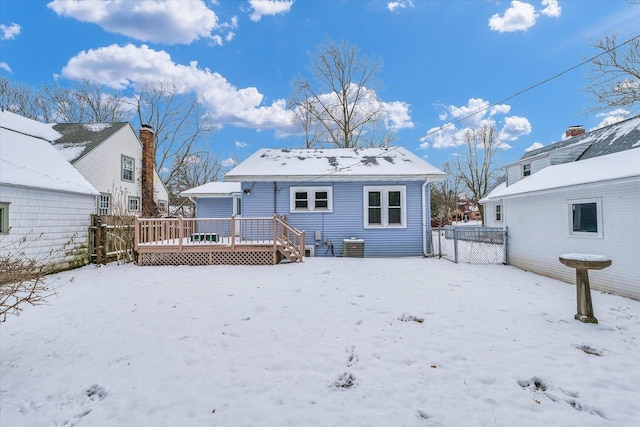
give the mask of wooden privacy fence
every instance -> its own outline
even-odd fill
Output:
[[[134,259],[134,225],[135,217],[131,216],[97,215],[92,215],[89,233],[91,261],[97,264],[104,264],[115,261],[129,262]]]
[[[273,217],[257,218],[232,217],[228,218],[135,218],[134,247],[139,265],[190,264],[275,264],[286,258],[292,262],[302,261],[304,254],[304,234],[287,224],[284,218],[274,215]]]

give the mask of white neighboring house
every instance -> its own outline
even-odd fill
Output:
[[[62,135],[53,142],[55,147],[100,193],[95,213],[101,215],[141,215],[143,204],[143,150],[142,135],[145,130],[141,129],[139,139],[129,122],[115,122],[113,123],[66,123],[53,125],[53,129]],[[157,205],[161,215],[166,214],[169,200],[168,192],[154,167],[152,165],[153,179],[153,198]],[[155,154],[150,154],[152,160]]]
[[[509,263],[519,268],[575,284],[575,271],[561,264],[557,258],[564,253],[580,253],[604,255],[612,259],[612,265],[606,269],[589,271],[592,288],[640,300],[640,276],[638,268],[640,257],[640,223],[637,218],[640,211],[640,115],[631,119],[571,138],[526,154],[517,162],[506,167],[508,181],[495,189],[480,202],[485,206],[486,226],[508,227]]]
[[[91,216],[95,211],[96,198],[100,193],[70,164],[54,149],[50,142],[60,136],[51,126],[3,110],[0,114],[0,254],[23,252],[25,257],[46,261],[50,270],[60,270],[84,265],[89,262],[88,231],[91,224]]]

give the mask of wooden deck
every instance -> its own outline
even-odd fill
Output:
[[[270,218],[242,218],[238,217],[224,218],[155,218],[149,219],[137,218],[135,222],[135,241],[134,248],[138,265],[209,265],[213,264],[252,265],[261,265],[276,264],[285,259],[291,262],[301,262],[304,256],[305,242],[305,234],[287,224],[284,218],[275,215]]]

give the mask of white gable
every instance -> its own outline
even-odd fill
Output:
[[[490,194],[487,199],[493,200],[509,196],[583,184],[607,181],[624,178],[640,176],[640,148],[632,149],[579,161],[552,166],[546,168],[512,185]]]
[[[402,147],[387,148],[341,149],[261,149],[226,174],[226,181],[290,180],[326,178],[330,180],[379,179],[404,179],[409,180],[442,179],[446,174],[427,162]]]
[[[61,136],[49,126],[8,112],[1,111],[0,116],[0,183],[29,187],[62,191],[76,193],[98,195],[97,191],[73,166],[62,157],[49,141]]]

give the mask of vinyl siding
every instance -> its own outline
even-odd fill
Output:
[[[608,269],[588,272],[592,288],[640,300],[640,279],[638,273],[638,255],[640,248],[640,228],[637,221],[637,216],[640,211],[640,178],[636,177],[618,181],[577,186],[571,188],[537,193],[525,196],[504,198],[505,222],[509,229],[509,263],[523,269],[571,283],[575,283],[575,271],[561,264],[558,259],[559,255],[573,252],[605,255],[612,259],[612,264]],[[602,238],[570,236],[568,200],[602,198]]]
[[[315,256],[332,256],[331,248],[327,243],[328,239],[333,245],[333,254],[342,255],[343,239],[354,237],[365,240],[365,257],[422,256],[422,204],[421,189],[423,182],[375,182],[318,182],[308,183],[278,182],[275,194],[275,210],[274,206],[274,183],[254,182],[243,183],[243,189],[252,189],[249,195],[243,195],[243,217],[261,217],[270,216],[274,214],[285,215],[287,221],[295,228],[306,231],[306,245],[315,245]],[[406,185],[406,228],[364,229],[363,187],[368,185],[384,186],[391,185]],[[333,188],[333,212],[291,213],[289,200],[291,186],[329,186]],[[314,238],[316,230],[321,232],[321,239],[316,242]],[[428,199],[425,206],[429,206]],[[431,217],[427,211],[427,218]]]
[[[87,264],[89,260],[88,245],[88,233],[91,215],[95,210],[95,195],[82,195],[46,190],[0,185],[0,202],[9,202],[9,218],[10,234],[0,235],[1,242],[0,252],[16,244],[25,257],[47,262],[51,269],[60,270]],[[22,238],[26,239],[24,243],[19,243]],[[53,255],[47,255],[51,250]]]

